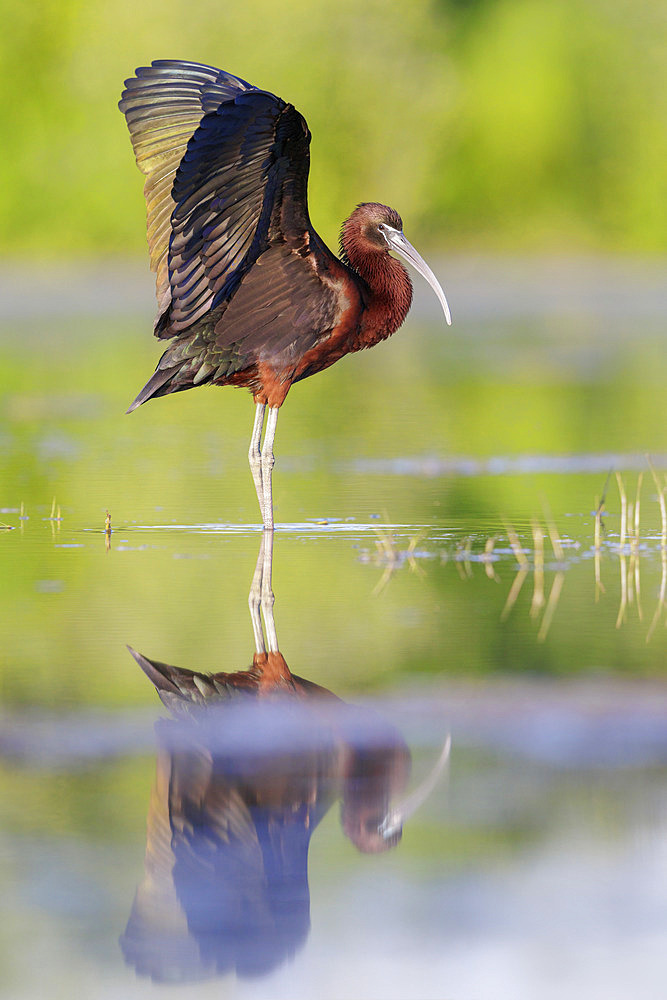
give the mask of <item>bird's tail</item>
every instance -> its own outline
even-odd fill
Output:
[[[173,368],[164,369],[158,368],[150,379],[142,389],[129,407],[126,413],[130,413],[150,398],[154,396],[164,394],[159,391],[173,376],[175,369]]]

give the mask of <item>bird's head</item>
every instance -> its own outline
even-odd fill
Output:
[[[381,771],[377,766],[381,759],[376,753],[363,760],[363,768],[367,773],[362,783],[358,773],[353,781],[349,781],[343,798],[342,823],[344,832],[360,851],[367,853],[378,853],[392,848],[400,842],[405,821],[416,812],[431,794],[448,767],[451,748],[451,737],[448,735],[437,760],[427,775],[409,795],[392,805],[391,798],[403,792],[407,784],[409,773],[409,754],[406,749],[397,747],[388,761],[384,762]]]
[[[406,260],[424,277],[434,290],[442,307],[447,324],[451,325],[451,313],[444,293],[434,274],[420,255],[404,235],[402,219],[396,210],[379,203],[361,203],[355,210],[345,223],[341,233],[341,248],[344,258],[349,260],[351,250],[368,255],[377,254],[386,254],[393,250]]]
[[[341,818],[344,833],[352,842],[358,850],[364,853],[382,853],[396,846],[401,841],[403,824],[402,817],[393,822],[393,810],[391,826],[387,825],[387,817],[391,814],[386,805],[383,809],[378,804],[374,807],[368,804],[360,808],[358,804],[356,808],[352,808],[348,805],[344,805]]]

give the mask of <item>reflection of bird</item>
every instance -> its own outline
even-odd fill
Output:
[[[395,250],[415,267],[433,287],[450,322],[446,298],[432,272],[402,233],[402,221],[395,210],[376,203],[360,204],[342,226],[340,260],[330,251],[311,226],[307,204],[310,135],[305,120],[292,105],[223,71],[191,62],[157,61],[127,81],[119,106],[126,116],[138,164],[147,177],[148,238],[152,267],[157,273],[158,314],[154,328],[157,338],[173,341],[159,361],[156,371],[131,405],[130,411],[148,399],[203,384],[234,385],[249,388],[257,405],[249,457],[265,528],[273,528],[271,472],[278,410],[293,383],[325,369],[346,354],[372,346],[393,334],[402,324],[411,304],[412,288],[406,269],[389,254]],[[266,406],[268,414],[264,443],[260,446]]]
[[[325,688],[291,673],[278,647],[272,587],[273,532],[263,531],[249,598],[255,650],[249,670],[208,674],[168,665],[130,650],[173,718],[158,721],[159,748],[156,779],[148,814],[145,870],[121,944],[128,963],[155,979],[191,979],[236,968],[241,975],[271,970],[303,944],[309,929],[308,849],[312,832],[335,800],[342,798],[341,821],[345,834],[360,851],[377,854],[398,844],[404,822],[432,791],[447,761],[448,744],[432,772],[407,798],[403,798],[412,759],[403,738],[393,726],[369,708],[347,705]]]
[[[192,979],[234,970],[240,975],[261,974],[278,966],[305,942],[309,928],[308,848],[313,831],[341,792],[344,831],[361,851],[388,850],[400,840],[400,828],[384,832],[391,796],[406,787],[411,755],[397,731],[370,711],[346,706],[327,690],[291,674],[280,652],[256,653],[250,670],[209,675],[153,661],[131,650],[174,718],[158,722],[159,747],[156,778],[148,816],[145,870],[121,944],[127,961],[153,979]],[[229,732],[240,717],[244,731],[255,732],[251,745],[235,749]]]
[[[260,703],[278,697],[277,712],[285,713],[286,697],[306,710],[291,716],[296,725],[314,722],[318,728],[317,743],[330,759],[327,770],[331,793],[332,782],[342,783],[343,804],[342,813],[343,829],[360,851],[377,853],[393,846],[400,840],[401,829],[395,829],[385,836],[391,796],[404,791],[410,771],[410,755],[407,746],[397,731],[372,711],[345,704],[326,688],[291,673],[281,653],[273,651],[255,653],[252,666],[247,670],[206,674],[151,660],[129,647],[132,656],[153,683],[163,703],[175,717],[203,721],[202,709],[224,708],[245,699],[257,699]],[[334,712],[327,711],[327,706],[333,706]]]

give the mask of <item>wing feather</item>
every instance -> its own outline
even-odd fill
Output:
[[[333,289],[324,284],[311,263],[286,245],[275,245],[259,258],[255,267],[247,273],[214,330],[213,350],[235,353],[235,366],[241,369],[270,357],[277,370],[288,372],[300,355],[327,337],[335,325],[338,311],[338,299]]]
[[[138,166],[147,177],[144,190],[147,203],[147,226],[151,267],[156,273],[156,291],[160,316],[171,300],[168,270],[168,251],[174,202],[171,195],[175,176],[189,142],[204,116],[242,92],[252,89],[246,81],[209,66],[174,60],[158,60],[150,66],[137,69],[135,77],[127,80],[119,106],[126,118]]]
[[[177,171],[171,193],[173,204],[168,264],[171,299],[168,311],[160,318],[157,328],[158,336],[174,336],[191,328],[209,310],[225,308],[244,274],[274,239],[303,241],[309,224],[306,201],[309,132],[301,116],[288,104],[266,91],[244,91],[203,117],[188,145]],[[299,221],[295,228],[280,224],[277,231],[271,231],[271,222],[289,187],[302,202],[292,217]]]

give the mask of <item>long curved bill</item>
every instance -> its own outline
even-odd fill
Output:
[[[405,259],[424,277],[434,290],[443,309],[446,321],[449,326],[452,322],[450,310],[444,293],[434,274],[420,255],[400,230],[391,230],[385,235],[389,246]]]
[[[415,813],[431,794],[436,786],[441,776],[448,766],[451,749],[451,735],[448,735],[438,759],[430,772],[418,787],[400,803],[389,811],[379,828],[379,832],[384,839],[388,839],[401,830],[405,820]]]

